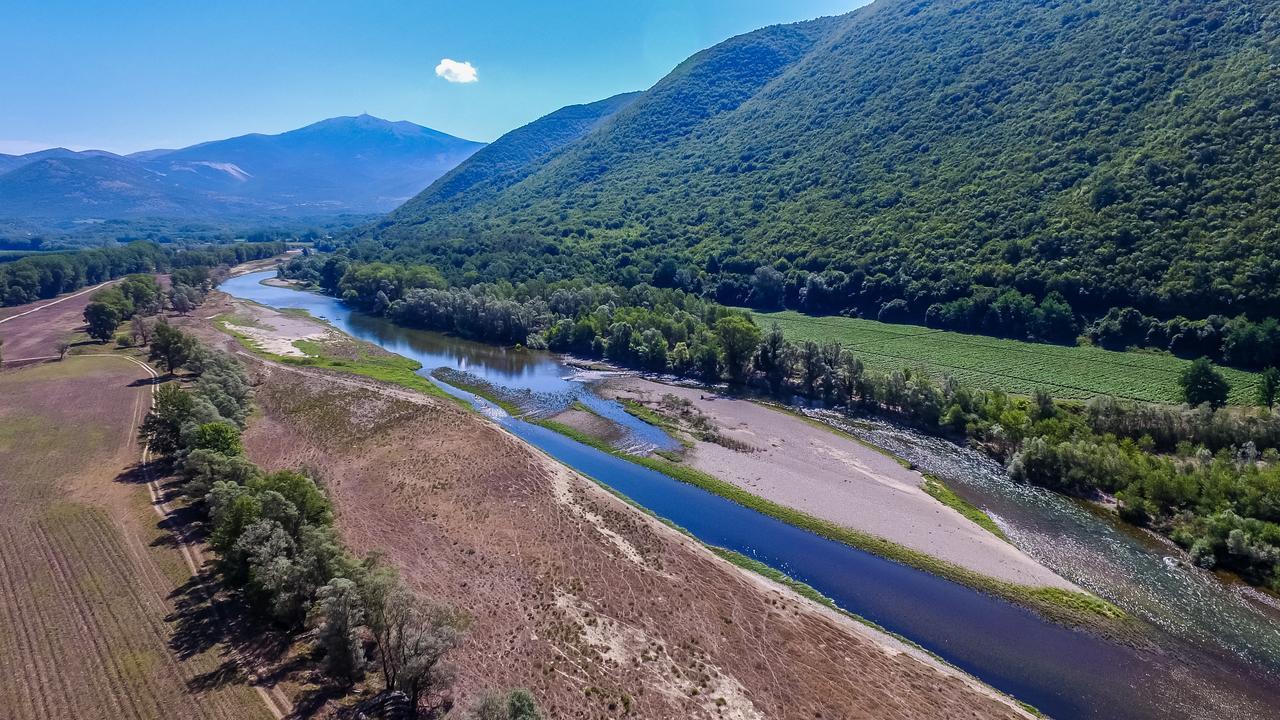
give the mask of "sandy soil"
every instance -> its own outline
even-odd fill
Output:
[[[625,433],[614,423],[591,412],[575,408],[570,408],[551,417],[550,419],[610,443],[614,443],[625,437]]]
[[[782,412],[748,401],[725,398],[697,389],[667,385],[631,376],[609,381],[602,388],[603,395],[633,399],[655,406],[664,394],[673,394],[685,400],[714,423],[717,433],[750,449],[732,449],[716,443],[696,441],[685,457],[685,463],[768,499],[863,532],[870,533],[1001,580],[1032,586],[1051,586],[1075,590],[1079,588],[921,490],[924,479],[918,471],[908,470],[883,453]]]
[[[262,361],[223,338],[224,345],[244,358],[254,377],[260,413],[244,437],[250,457],[268,468],[307,468],[323,482],[336,503],[339,530],[355,551],[382,553],[423,596],[469,610],[474,619],[465,644],[456,655],[458,703],[465,706],[487,688],[528,686],[554,718],[981,718],[1027,717],[1022,711],[969,678],[902,644],[719,559],[700,545],[629,506],[483,419],[450,403],[362,379]]]
[[[300,316],[276,312],[251,303],[234,302],[234,311],[224,318],[231,330],[245,336],[262,351],[281,356],[305,357],[307,355],[292,344],[298,340],[308,340],[319,341],[336,338],[338,334],[327,326]]]

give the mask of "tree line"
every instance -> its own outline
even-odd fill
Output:
[[[194,337],[161,321],[157,324],[149,355],[173,379],[157,390],[154,407],[139,428],[140,437],[182,477],[182,491],[203,518],[221,576],[262,619],[288,631],[315,628],[323,670],[338,686],[348,686],[376,670],[385,685],[381,700],[407,708],[414,717],[437,718],[449,713],[453,704],[449,691],[455,673],[448,657],[464,638],[470,619],[464,612],[418,598],[391,568],[372,558],[357,559],[345,548],[333,524],[333,507],[321,486],[306,473],[294,471],[265,472],[247,457],[240,437],[251,411],[253,392],[243,366],[233,357],[200,344]],[[488,695],[472,708],[454,711],[477,720],[537,720],[542,716],[526,690]]]
[[[582,282],[481,283],[468,287],[442,287],[435,273],[380,265],[381,280],[365,285],[369,272],[341,257],[296,258],[281,269],[285,275],[314,283],[372,312],[380,312],[401,323],[499,343],[539,347],[609,360],[626,367],[752,387],[784,397],[799,395],[853,411],[889,414],[929,432],[964,438],[1007,464],[1014,478],[1073,494],[1115,493],[1126,519],[1162,531],[1195,553],[1197,563],[1234,569],[1253,582],[1280,587],[1280,456],[1280,417],[1270,412],[1280,389],[1280,371],[1265,371],[1258,400],[1263,410],[1224,407],[1229,388],[1222,374],[1205,358],[1191,364],[1180,379],[1186,406],[1172,407],[1098,398],[1085,405],[1060,403],[1042,392],[1029,399],[971,388],[952,378],[937,379],[909,370],[887,373],[874,372],[838,343],[790,342],[776,325],[763,331],[744,315],[685,291],[642,284],[627,288]],[[430,288],[392,280],[409,277],[430,278]],[[347,281],[348,276],[363,278],[359,286]]]
[[[0,266],[0,306],[21,305],[135,273],[152,273],[199,266],[210,267],[235,264],[272,257],[285,251],[286,246],[284,242],[235,243],[220,245],[186,246],[161,245],[151,242],[140,241],[124,245],[65,252],[29,255]]]

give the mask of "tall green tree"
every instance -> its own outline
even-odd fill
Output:
[[[194,411],[194,398],[175,384],[165,384],[157,391],[153,408],[144,419],[140,429],[140,436],[149,446],[152,451],[164,455],[171,454],[182,447],[181,429],[191,418]]]
[[[154,328],[149,355],[150,361],[162,363],[166,371],[171,374],[185,365],[192,359],[197,351],[197,343],[195,338],[179,330],[164,322],[157,322]]]
[[[364,621],[364,614],[356,584],[347,578],[335,578],[318,589],[316,608],[320,618],[319,643],[325,651],[324,661],[326,672],[333,677],[346,681],[356,680],[363,673],[363,659],[360,642],[356,630]]]
[[[1280,395],[1280,370],[1275,367],[1268,367],[1261,374],[1259,379],[1258,394],[1258,404],[1267,408],[1272,408],[1276,403],[1278,395]]]
[[[112,339],[122,320],[120,312],[116,307],[104,302],[91,302],[86,307],[83,314],[84,319],[87,324],[87,332],[90,337],[100,342],[106,342]]]
[[[716,324],[715,329],[723,353],[725,369],[732,381],[739,382],[744,380],[748,372],[749,364],[760,342],[761,330],[748,319],[738,315],[731,315],[720,319]]]
[[[237,456],[243,453],[239,429],[230,423],[224,422],[211,422],[199,425],[190,443],[191,449],[199,449],[206,450],[226,456]]]
[[[793,361],[793,349],[785,339],[783,331],[778,323],[774,322],[765,333],[754,360],[755,368],[763,374],[772,392],[776,394],[790,374]]]
[[[1207,403],[1214,408],[1222,407],[1227,403],[1230,387],[1222,373],[1206,358],[1201,357],[1184,369],[1179,378],[1183,399],[1189,405],[1196,406]]]

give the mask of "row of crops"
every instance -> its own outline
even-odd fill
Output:
[[[1190,361],[1167,354],[1144,351],[1116,352],[1094,347],[1048,345],[957,333],[918,326],[886,324],[875,321],[840,317],[811,317],[792,311],[753,314],[757,323],[765,327],[776,321],[790,341],[839,341],[861,358],[868,368],[884,371],[913,367],[935,375],[947,374],[978,388],[998,388],[1012,393],[1029,394],[1039,387],[1060,398],[1084,399],[1103,394],[1152,402],[1179,402],[1178,374]],[[1256,374],[1224,367],[1223,372],[1232,386],[1231,403],[1250,404],[1256,394]]]

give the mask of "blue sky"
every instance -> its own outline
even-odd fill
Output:
[[[48,146],[92,147],[121,152],[179,146],[251,132],[281,132],[328,117],[366,112],[393,120],[406,119],[463,137],[485,141],[560,107],[650,86],[690,54],[726,38],[765,25],[847,12],[866,0],[545,0],[541,2],[493,2],[481,0],[261,0],[72,2],[8,0],[0,5],[0,93],[7,107],[0,115],[0,153],[26,152]]]

